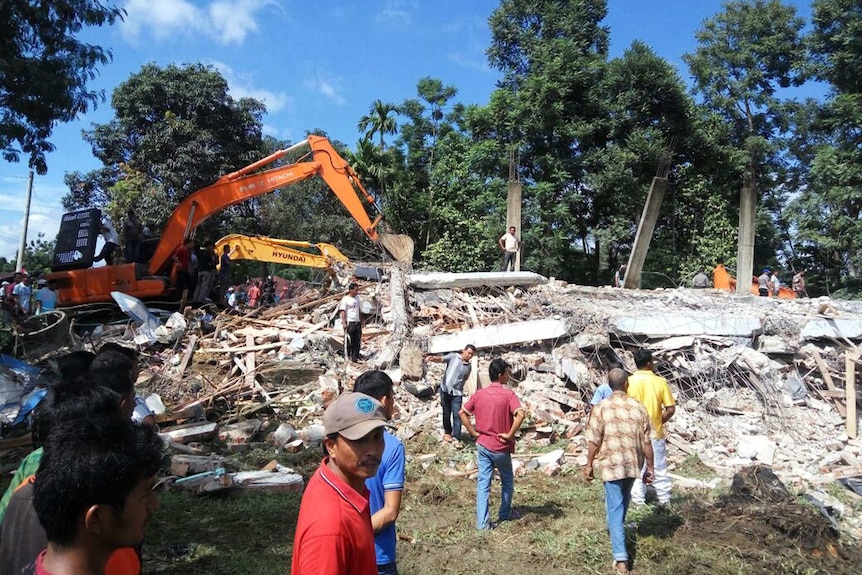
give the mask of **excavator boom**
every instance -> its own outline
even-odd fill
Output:
[[[408,236],[378,233],[377,228],[382,219],[373,197],[362,186],[356,174],[325,138],[311,135],[304,141],[275,153],[221,178],[213,184],[195,192],[180,203],[170,216],[149,262],[142,264],[129,263],[95,268],[59,268],[46,277],[57,286],[59,306],[67,306],[88,303],[111,301],[111,291],[120,291],[143,299],[165,297],[172,289],[169,279],[172,257],[177,246],[193,234],[196,228],[215,213],[232,205],[302,181],[317,175],[325,181],[369,239],[380,244],[395,260],[408,262],[412,260],[413,242]],[[305,145],[309,147],[311,159],[262,171],[257,171]],[[369,204],[378,214],[373,221],[367,213],[365,204]],[[335,260],[344,256],[333,247],[334,253],[321,252]],[[313,253],[301,256],[311,262]],[[284,249],[303,246],[285,246]]]
[[[344,159],[339,156],[326,138],[311,135],[303,142],[279,151],[242,169],[222,177],[215,183],[194,193],[181,202],[171,215],[148,267],[149,275],[156,275],[165,270],[176,247],[210,216],[227,207],[318,175],[323,178],[361,228],[373,242],[379,240],[376,228],[380,221],[380,215],[372,222],[366,211],[362,200],[377,209],[373,197],[365,191],[356,175]],[[260,173],[250,173],[283,157],[288,153],[306,144],[310,146],[313,160],[275,168]]]
[[[261,236],[254,237],[237,234],[231,234],[220,239],[215,246],[217,254],[222,254],[224,246],[229,246],[228,254],[231,260],[249,260],[325,269],[331,271],[336,263],[348,264],[349,260],[333,245],[278,239]],[[321,253],[315,254],[295,248],[315,249]]]

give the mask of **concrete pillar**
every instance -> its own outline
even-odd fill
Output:
[[[736,293],[742,295],[749,294],[754,268],[755,216],[756,212],[756,195],[754,185],[750,184],[744,185],[741,191],[739,219],[737,264],[737,282]]]
[[[627,265],[623,287],[630,289],[640,289],[642,270],[664,197],[667,187],[667,179],[654,176],[646,201],[638,227],[630,256]]]
[[[523,241],[521,222],[522,198],[522,187],[520,181],[512,180],[507,181],[507,208],[506,231],[513,226],[516,228],[516,236]],[[514,271],[520,271],[520,262],[523,249],[523,242],[520,250],[519,250],[515,260]]]

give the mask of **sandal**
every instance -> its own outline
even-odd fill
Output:
[[[627,561],[613,561],[612,566],[613,573],[620,575],[624,575],[629,573],[628,565]]]

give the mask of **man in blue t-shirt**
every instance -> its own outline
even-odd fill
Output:
[[[372,525],[375,535],[375,546],[378,575],[397,575],[396,554],[396,537],[395,522],[400,511],[405,471],[405,453],[403,443],[384,429],[384,441],[385,445],[379,468],[375,476],[366,480],[366,485],[370,493],[369,497]],[[365,372],[357,378],[352,391],[363,393],[377,399],[383,404],[387,418],[391,419],[394,409],[393,381],[385,372],[378,370]]]

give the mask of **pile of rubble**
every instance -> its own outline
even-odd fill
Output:
[[[862,339],[862,303],[827,299],[783,300],[688,289],[639,291],[574,286],[528,273],[452,274],[413,274],[391,266],[380,283],[366,283],[359,294],[364,303],[363,362],[354,365],[343,357],[344,335],[336,319],[339,296],[310,290],[275,307],[236,315],[196,309],[185,314],[184,333],[168,345],[158,342],[141,347],[148,364],[137,386],[149,392],[165,436],[188,458],[205,455],[201,442],[218,437],[235,452],[259,445],[294,452],[319,446],[322,436],[321,418],[324,406],[367,368],[385,369],[396,382],[398,436],[408,440],[424,433],[441,438],[440,411],[435,392],[443,367],[423,360],[425,355],[460,351],[469,342],[479,349],[466,393],[486,385],[489,358],[501,356],[513,365],[512,384],[531,414],[522,429],[515,466],[519,475],[536,469],[553,476],[566,466],[582,465],[587,457],[583,434],[590,398],[613,364],[634,370],[631,351],[642,345],[653,349],[659,373],[669,380],[680,407],[668,426],[672,462],[694,455],[723,477],[753,463],[770,464],[783,480],[801,489],[817,488],[840,478],[862,476],[862,441],[857,437],[855,368],[861,354],[855,343]],[[175,468],[177,475],[204,475],[209,483],[225,481],[212,463],[184,465]],[[137,333],[134,325],[103,331],[102,338],[131,341]],[[446,467],[447,473],[466,477],[475,472],[467,456]],[[439,455],[435,453],[412,454],[425,465]],[[695,487],[715,486],[694,480]],[[561,449],[542,454],[552,444]],[[293,476],[283,484],[297,485]]]

